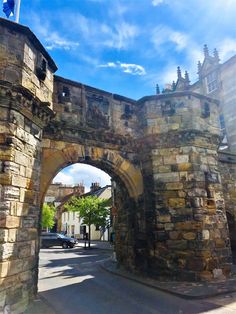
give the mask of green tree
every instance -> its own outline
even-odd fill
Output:
[[[41,224],[42,228],[46,228],[47,230],[53,227],[55,223],[55,216],[56,210],[54,206],[44,203],[43,206],[42,211]]]
[[[91,225],[93,225],[101,227],[105,227],[107,224],[107,219],[110,213],[109,204],[110,206],[110,200],[102,199],[99,198],[95,196],[90,196],[82,198],[79,198],[74,196],[63,207],[69,211],[71,211],[78,212],[81,219],[83,219],[83,223],[87,225],[88,225],[89,229],[88,236],[88,247],[90,247],[91,237]]]

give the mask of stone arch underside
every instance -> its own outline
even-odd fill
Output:
[[[112,176],[116,175],[124,184],[130,197],[137,200],[143,193],[143,181],[141,171],[128,160],[122,157],[118,151],[92,146],[87,146],[79,144],[70,144],[63,142],[50,140],[46,140],[44,143],[42,161],[40,197],[41,202],[42,202],[48,187],[57,173],[67,166],[78,162],[89,164],[97,167],[106,172]]]
[[[40,196],[41,204],[49,185],[58,172],[67,166],[80,162],[95,166],[108,173],[116,181],[115,197],[115,201],[114,205],[117,210],[117,214],[115,226],[116,238],[116,243],[115,247],[118,262],[127,268],[132,269],[140,268],[144,266],[145,246],[145,210],[143,200],[143,180],[141,172],[139,168],[132,164],[132,162],[122,157],[118,150],[78,144],[74,144],[58,141],[45,139],[43,143],[43,150],[42,159]]]

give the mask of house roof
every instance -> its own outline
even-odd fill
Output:
[[[100,188],[94,191],[90,191],[86,193],[81,195],[79,192],[71,193],[67,195],[59,201],[62,203],[59,205],[58,205],[57,209],[59,209],[64,206],[65,203],[69,201],[71,197],[75,196],[78,197],[82,197],[95,196],[99,198],[107,189],[111,187],[111,185],[107,185],[105,186]]]

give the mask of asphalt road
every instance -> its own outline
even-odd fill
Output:
[[[198,313],[217,314],[236,314],[236,294],[231,294],[214,298],[201,300],[187,300],[148,287],[124,278],[109,273],[101,268],[101,262],[110,257],[112,251],[104,248],[93,248],[90,250],[85,250],[81,247],[77,247],[64,250],[59,247],[48,249],[42,249],[40,253],[39,284],[39,293],[54,310],[56,314],[144,314],[194,314]]]

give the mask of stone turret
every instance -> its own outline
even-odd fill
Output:
[[[1,257],[0,261],[1,297],[0,312],[8,312],[23,313],[29,301],[34,297],[37,290],[37,284],[39,241],[38,233],[39,229],[40,204],[39,199],[40,186],[39,185],[41,165],[41,149],[42,131],[45,125],[51,120],[54,115],[52,108],[53,74],[57,68],[55,64],[33,33],[26,27],[5,20],[0,18],[0,32],[1,36],[0,55],[0,164],[0,218],[1,222],[0,227],[1,236],[0,247]],[[11,288],[10,282],[14,283]]]
[[[0,56],[2,65],[0,69],[0,80],[8,82],[15,85],[21,86],[25,88],[41,101],[46,103],[50,106],[52,106],[53,78],[53,74],[57,69],[56,65],[45,49],[36,37],[30,30],[29,28],[0,18],[0,29],[1,37]]]
[[[217,151],[220,140],[220,131],[218,121],[218,105],[217,101],[189,91],[186,91],[142,98],[140,102],[140,120],[146,120],[145,132],[146,140],[142,139],[142,146],[139,150],[143,153],[142,162],[146,191],[149,196],[149,209],[147,209],[147,228],[149,232],[148,240],[149,256],[149,267],[157,276],[166,275],[176,278],[191,280],[207,280],[226,277],[231,272],[230,264],[226,261],[230,260],[230,250],[220,175],[218,165]]]

